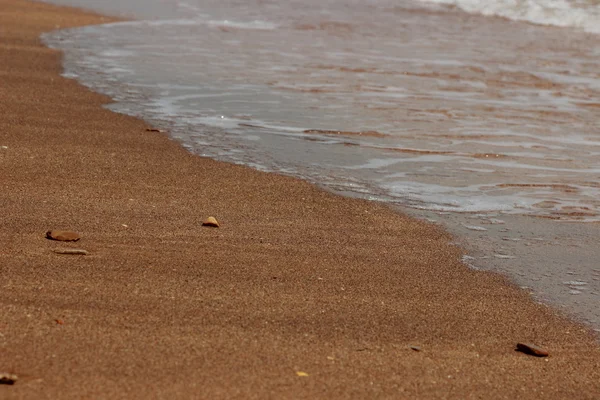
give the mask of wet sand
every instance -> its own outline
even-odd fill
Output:
[[[333,195],[302,181],[193,156],[161,132],[148,132],[146,123],[102,108],[108,99],[60,76],[60,53],[40,46],[39,33],[61,27],[100,23],[108,19],[75,10],[17,0],[0,0],[0,105],[0,201],[3,219],[0,234],[0,308],[0,369],[20,376],[15,386],[0,385],[0,398],[338,398],[597,398],[600,391],[600,348],[588,328],[564,319],[498,274],[471,270],[461,263],[462,250],[450,244],[452,237],[435,226],[397,213],[379,204]],[[48,229],[72,229],[83,235],[81,241],[71,244],[47,240],[44,235]],[[551,351],[549,358],[537,358],[513,351],[517,342],[533,342]],[[88,250],[85,256],[57,254],[51,250],[68,247]],[[212,214],[222,223],[220,228],[201,227],[201,221]]]

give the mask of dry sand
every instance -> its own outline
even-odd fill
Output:
[[[41,46],[38,35],[51,29],[103,22],[101,16],[20,0],[0,0],[0,147],[0,242],[0,371],[19,375],[16,385],[0,385],[1,399],[126,398],[327,398],[598,398],[600,394],[600,348],[586,328],[556,315],[499,275],[469,270],[460,262],[461,250],[449,244],[451,237],[437,227],[406,217],[377,204],[335,196],[302,181],[193,156],[161,133],[147,132],[145,123],[101,108],[108,100],[60,76],[60,53]],[[48,229],[73,229],[83,237],[76,243],[53,242],[43,237]],[[550,358],[537,358],[513,351],[518,341],[533,342],[551,351]],[[88,256],[56,254],[53,248],[85,248]],[[202,219],[211,215],[220,220],[221,228],[201,227]]]

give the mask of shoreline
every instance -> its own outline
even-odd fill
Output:
[[[600,313],[595,306],[597,302],[600,272],[596,263],[594,238],[597,237],[599,227],[596,223],[562,222],[521,215],[483,214],[478,213],[464,214],[449,214],[426,211],[417,212],[407,209],[407,214],[437,223],[455,237],[455,243],[465,250],[464,262],[476,270],[491,271],[508,277],[512,282],[530,293],[534,301],[539,301],[561,311],[566,316],[591,328],[596,332],[600,332]]]
[[[421,207],[408,199],[400,200],[380,186],[379,179],[393,173],[393,169],[370,168],[368,164],[385,155],[359,151],[339,152],[327,145],[309,144],[299,144],[291,142],[266,128],[244,126],[241,136],[226,134],[217,127],[199,127],[185,122],[188,118],[185,104],[174,107],[182,111],[182,118],[172,119],[159,107],[155,110],[150,104],[166,101],[179,103],[178,95],[171,93],[164,98],[150,87],[153,83],[130,76],[131,80],[117,73],[108,77],[98,65],[110,68],[111,62],[102,56],[104,50],[121,46],[112,31],[127,35],[118,24],[102,27],[72,32],[59,31],[43,35],[43,42],[48,46],[65,52],[63,63],[67,76],[74,77],[86,87],[115,99],[107,108],[156,124],[192,153],[235,164],[249,165],[256,169],[299,177],[335,193],[351,197],[374,199],[388,203],[392,209],[399,208],[402,213],[442,223],[444,229],[456,235],[467,254],[465,260],[473,268],[500,272],[539,299],[562,310],[571,317],[600,329],[600,309],[596,307],[600,294],[600,272],[597,268],[594,238],[598,236],[598,225],[584,223],[566,224],[506,211],[454,212],[434,211],[439,200],[447,198],[442,193]],[[216,93],[214,107],[226,114],[227,106],[218,100],[219,90],[227,92],[226,87],[203,89]],[[276,113],[286,119],[293,117],[294,109],[283,103]],[[166,10],[159,12],[152,10],[147,14],[169,19],[173,16]],[[419,184],[428,174],[437,175],[433,170],[423,176],[416,175],[408,187]],[[98,64],[85,62],[89,53],[100,53]],[[157,72],[156,78],[165,86],[171,77]],[[455,170],[437,183],[443,187],[445,181],[457,178]],[[127,66],[128,61],[119,58],[115,65],[136,70],[134,65]],[[122,7],[128,11],[136,8],[136,2],[129,1]],[[98,10],[111,9],[116,12],[122,8],[114,6],[97,6]],[[512,180],[507,170],[497,179]],[[347,176],[341,165],[354,166]],[[448,128],[434,123],[432,129],[442,131]],[[166,66],[157,59],[156,69],[160,71]],[[73,2],[92,8],[89,2],[79,0]],[[476,186],[481,185],[480,177],[469,183]],[[248,141],[238,137],[256,137],[261,139]],[[478,17],[478,24],[484,24],[487,17]],[[129,39],[124,39],[122,46],[130,47]],[[492,147],[488,151],[509,151]],[[243,102],[244,94],[240,93],[237,100]],[[503,119],[508,122],[512,117],[504,114]],[[477,114],[478,118],[485,119],[487,114]],[[196,145],[197,140],[211,146]],[[205,104],[203,109],[212,108],[211,104]],[[372,161],[363,163],[362,156]],[[495,179],[492,174],[488,178],[492,183]],[[548,137],[549,144],[557,138]],[[124,26],[139,24],[131,21]],[[458,167],[450,162],[449,169]],[[260,106],[256,116],[260,121]],[[563,149],[570,154],[575,149]],[[329,166],[320,165],[324,159]],[[227,123],[235,124],[235,117]],[[420,147],[429,148],[425,142]],[[238,127],[245,124],[239,120]],[[139,65],[148,65],[149,60]],[[410,118],[405,123],[411,125]]]
[[[22,377],[14,386],[0,385],[1,398],[63,398],[80,397],[141,398],[200,395],[207,397],[420,397],[504,397],[537,398],[542,395],[590,397],[600,392],[600,349],[588,329],[537,303],[499,274],[471,271],[459,261],[463,251],[450,244],[451,236],[437,227],[394,212],[386,206],[331,194],[300,180],[194,156],[161,133],[148,132],[145,122],[101,108],[109,100],[60,75],[60,53],[40,46],[39,33],[59,26],[99,23],[109,19],[72,9],[18,0],[3,0],[2,26],[8,26],[0,50],[10,62],[0,68],[0,96],[7,109],[0,123],[2,194],[5,215],[0,256],[5,283],[1,298],[6,313],[0,317],[0,346],[4,355],[0,372],[7,369]],[[74,229],[83,235],[75,246],[49,241],[42,236],[48,229]],[[516,342],[531,341],[548,349],[552,357],[542,360],[514,352]],[[59,256],[50,250],[64,247],[84,248],[89,256]],[[217,229],[200,227],[201,221],[212,214],[223,224]]]

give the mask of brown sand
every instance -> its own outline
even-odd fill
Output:
[[[38,34],[56,28],[102,22],[100,16],[21,0],[0,0],[0,147],[0,176],[1,226],[0,235],[0,372],[14,372],[21,378],[14,386],[0,385],[1,399],[124,398],[532,398],[598,398],[600,394],[600,349],[586,329],[555,315],[498,275],[469,270],[460,263],[461,250],[449,245],[449,235],[430,225],[397,214],[377,204],[334,196],[301,181],[193,156],[161,133],[147,132],[144,122],[100,108],[108,100],[60,76],[60,53],[41,47]],[[66,244],[43,238],[48,229],[72,229],[83,235],[79,242]],[[537,358],[513,351],[518,341],[535,343],[551,351],[550,358]],[[57,254],[51,250],[64,247],[87,249],[87,256]],[[218,218],[221,228],[200,227],[202,220],[210,215]]]

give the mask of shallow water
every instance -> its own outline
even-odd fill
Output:
[[[591,33],[600,23],[598,3],[523,1],[498,7],[486,1],[451,1],[457,8],[427,2],[379,0],[365,1],[208,1],[126,0],[103,2],[101,11],[127,14],[142,20],[58,32],[46,37],[47,42],[66,51],[66,74],[117,100],[110,108],[146,119],[167,130],[193,152],[270,171],[296,175],[338,191],[422,210],[419,215],[444,221],[454,231],[479,243],[470,247],[479,266],[511,273],[517,281],[528,283],[539,269],[552,277],[532,282],[540,297],[569,306],[571,311],[600,326],[600,312],[595,310],[600,284],[590,275],[584,286],[553,283],[579,281],[562,276],[576,265],[584,276],[596,268],[596,241],[600,209],[600,36]],[[575,27],[567,28],[549,27],[464,13],[458,9]],[[579,251],[548,252],[574,239]],[[62,0],[53,2],[95,7],[92,0]],[[538,237],[535,247],[525,239]],[[544,261],[552,253],[552,263]]]
[[[308,164],[315,179],[333,175],[337,185],[357,186],[356,190],[371,191],[419,208],[462,211],[500,211],[564,219],[600,220],[600,139],[597,122],[600,111],[600,49],[597,36],[494,19],[488,19],[449,10],[428,10],[413,2],[394,7],[384,1],[350,4],[335,2],[289,2],[285,4],[261,2],[194,4],[191,0],[176,7],[186,11],[186,17],[126,23],[80,29],[63,35],[61,46],[79,46],[69,57],[70,73],[119,100],[118,110],[178,125],[168,127],[194,151],[232,161],[259,163],[263,168],[305,175]]]

